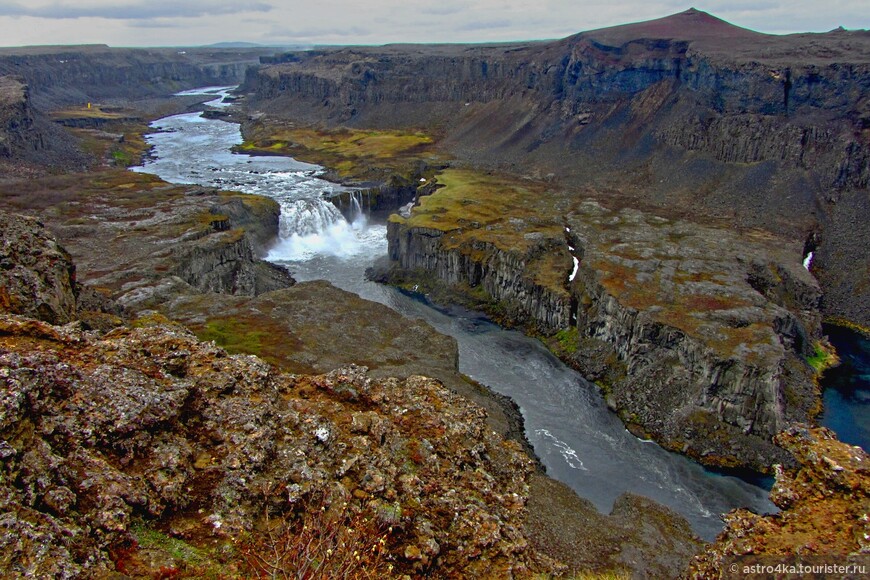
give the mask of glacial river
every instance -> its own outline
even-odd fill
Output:
[[[319,178],[320,168],[284,157],[260,157],[232,154],[231,147],[242,142],[238,125],[219,120],[208,120],[195,113],[167,117],[151,124],[156,131],[147,138],[153,148],[153,158],[134,170],[156,174],[168,182],[195,184],[271,196],[282,204],[281,238],[267,259],[287,266],[299,281],[324,279],[341,288],[386,305],[405,316],[424,319],[437,330],[458,340],[460,371],[517,402],[525,419],[526,435],[551,476],[566,483],[606,514],[620,493],[632,492],[652,498],[684,515],[698,534],[709,541],[723,528],[719,515],[736,507],[748,507],[758,512],[774,511],[766,490],[734,477],[713,473],[681,456],[634,437],[606,407],[598,389],[553,356],[540,343],[517,332],[501,329],[478,314],[458,309],[436,309],[422,299],[364,279],[364,270],[387,251],[385,225],[369,223],[361,215],[351,224],[329,203],[322,196],[342,188]],[[226,86],[186,92],[214,94],[217,98],[209,104],[220,107]]]

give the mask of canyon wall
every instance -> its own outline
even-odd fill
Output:
[[[801,246],[766,238],[746,237],[689,222],[673,221],[634,210],[611,211],[589,200],[566,216],[564,237],[540,233],[522,235],[526,243],[508,247],[471,238],[457,243],[457,227],[420,227],[411,219],[392,218],[387,226],[391,269],[377,274],[384,280],[419,288],[450,300],[471,301],[506,323],[521,326],[544,338],[552,350],[602,388],[607,402],[635,434],[718,467],[746,467],[765,472],[775,463],[791,464],[791,458],[772,443],[772,436],[796,422],[811,421],[820,406],[814,371],[805,359],[815,353],[820,335],[820,287],[799,262]],[[484,228],[493,232],[498,226],[491,223]]]
[[[87,163],[84,155],[79,152],[74,138],[55,125],[43,114],[33,106],[30,89],[20,77],[0,75],[0,163],[12,167],[21,162],[25,164],[59,166],[67,168],[81,167]]]
[[[254,296],[271,291],[292,286],[295,282],[286,268],[259,259],[255,256],[252,243],[243,229],[229,230],[228,221],[226,234],[210,235],[185,246],[175,252],[178,264],[173,273],[201,292],[211,292],[237,295]]]
[[[490,243],[480,242],[465,246],[444,246],[444,230],[427,228],[408,228],[398,221],[391,220],[388,225],[389,258],[403,270],[424,273],[447,285],[481,289],[484,301],[494,301],[503,317],[502,322],[520,326],[527,326],[542,334],[551,334],[570,325],[571,300],[564,288],[548,288],[536,282],[528,266],[543,254],[556,249],[551,240],[543,239],[530,250],[505,250]]]
[[[156,96],[165,96],[180,90],[209,85],[233,85],[241,81],[247,67],[256,64],[259,56],[270,53],[271,49],[222,49],[188,48],[183,50],[162,48],[136,49],[111,48],[103,46],[0,48],[0,74],[19,76],[30,87],[34,101],[38,107],[46,110],[67,105],[114,99],[143,99]]]
[[[34,126],[34,120],[26,85],[16,78],[7,76],[0,76],[0,157],[10,158],[16,155],[24,154],[28,150],[38,151],[45,148],[45,143],[42,135]]]
[[[665,212],[710,215],[776,231],[802,242],[812,237],[819,250],[815,268],[828,298],[822,302],[826,314],[870,326],[870,288],[866,263],[866,235],[847,217],[854,211],[865,212],[870,171],[870,100],[870,34],[862,31],[773,37],[734,27],[705,13],[692,10],[660,20],[584,33],[558,41],[490,46],[392,46],[314,51],[284,55],[283,62],[249,70],[244,86],[258,109],[308,122],[365,127],[433,127],[444,133],[443,145],[462,162],[522,174],[547,175],[568,187],[594,187],[583,195],[611,198]]]

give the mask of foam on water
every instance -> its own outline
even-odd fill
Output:
[[[550,440],[554,448],[557,449],[567,465],[571,468],[586,471],[588,470],[578,456],[576,451],[565,442],[554,436],[548,429],[536,429],[535,434]]]

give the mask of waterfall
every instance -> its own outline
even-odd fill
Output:
[[[362,193],[359,191],[353,191],[350,195],[352,212],[351,216],[351,220],[352,225],[355,230],[364,230],[367,225],[367,217],[362,208]]]
[[[354,221],[358,215],[362,214],[361,201],[361,193],[358,191],[354,191],[350,193],[351,202],[351,206],[353,213],[353,217],[352,221]]]
[[[367,217],[362,209],[360,192],[354,192],[349,196],[353,211],[350,223],[333,204],[320,197],[291,198],[287,197],[278,198],[281,206],[280,225],[280,242],[269,252],[267,259],[273,261],[295,261],[308,260],[317,255],[325,255],[343,258],[351,258],[366,253],[378,236],[383,236],[383,228],[369,228]]]
[[[281,239],[293,237],[293,235],[306,236],[322,233],[335,224],[345,222],[344,217],[334,205],[320,198],[285,199],[280,200],[281,209],[280,222],[280,235]]]

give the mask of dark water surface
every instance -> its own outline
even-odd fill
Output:
[[[870,443],[870,339],[858,333],[842,327],[825,325],[824,330],[840,357],[841,364],[825,372],[820,385],[825,389],[823,395],[824,410],[821,420],[821,424],[834,430],[842,441],[868,450]]]

